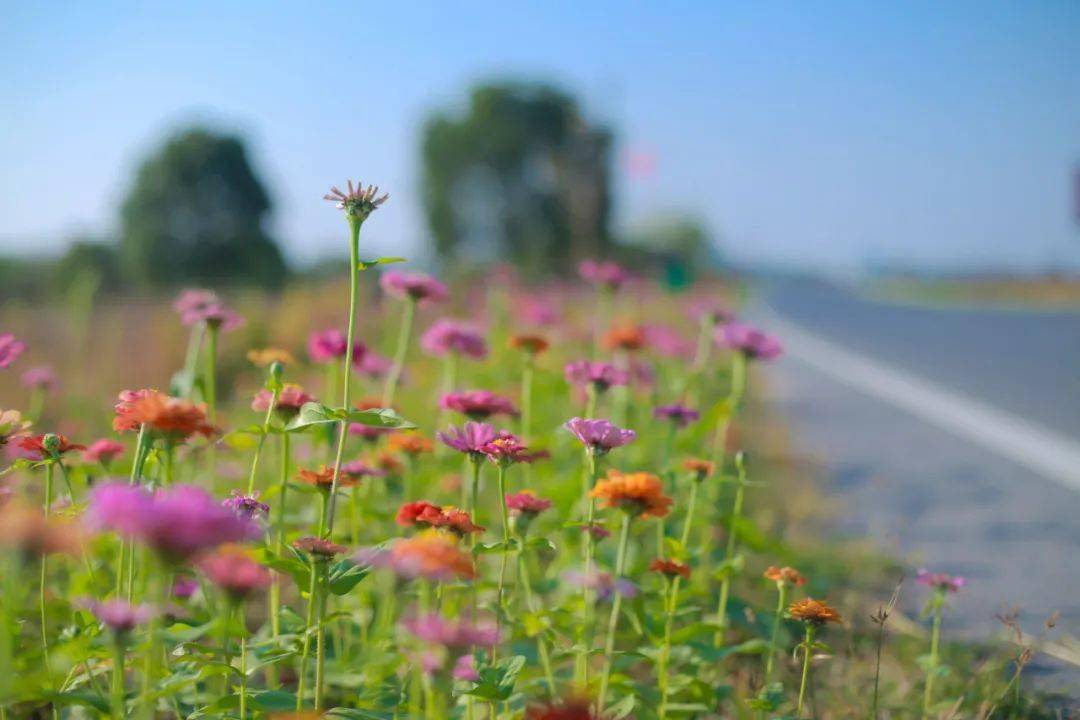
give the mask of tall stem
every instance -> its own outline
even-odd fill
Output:
[[[532,391],[535,361],[532,354],[526,353],[522,371],[521,400],[521,434],[524,442],[528,444],[531,439],[532,423]]]
[[[211,323],[207,328],[207,356],[205,374],[205,387],[208,416],[209,421],[212,425],[216,423],[217,389],[217,376],[216,367],[218,351],[218,340],[219,328]],[[211,484],[215,482],[216,462],[216,443],[211,438],[207,450],[207,459]]]
[[[675,613],[677,608],[681,580],[681,576],[677,576],[668,583],[668,591],[665,595],[666,603],[666,612],[663,643],[659,662],[658,677],[661,693],[661,700],[659,714],[660,720],[665,720],[667,716],[667,701],[669,693],[669,671],[671,640]]]
[[[589,656],[593,639],[592,632],[594,595],[592,587],[593,565],[593,525],[595,518],[595,500],[589,497],[590,490],[595,484],[598,473],[599,461],[595,452],[587,448],[585,452],[586,462],[586,471],[584,475],[583,499],[586,504],[586,522],[583,531],[583,546],[585,581],[583,588],[583,601],[581,622],[578,639],[579,651],[575,659],[575,680],[582,690],[586,689],[588,684]]]
[[[309,585],[307,615],[306,617],[304,638],[302,649],[298,682],[296,709],[298,713],[303,707],[303,700],[306,682],[308,660],[310,649],[311,631],[315,623],[315,615],[317,604],[317,597],[319,590],[319,581],[318,577],[321,565],[312,559],[310,566],[311,575]]]
[[[745,468],[737,455],[738,475],[736,493],[728,526],[728,536],[725,554],[724,576],[721,582],[720,596],[718,602],[717,613],[719,628],[715,638],[715,646],[719,647],[723,644],[724,633],[727,628],[727,607],[733,571],[731,567],[737,545],[737,526],[742,513],[745,485]]]
[[[933,622],[932,627],[930,656],[924,691],[922,718],[928,718],[933,696],[933,686],[937,671],[939,655],[940,634],[945,594],[945,590],[937,589],[933,601]]]
[[[778,597],[776,611],[767,658],[765,673],[765,685],[768,685],[772,675],[778,646],[779,631],[781,626],[786,599],[787,585],[784,581],[777,583]]]
[[[520,580],[525,596],[526,605],[531,613],[535,614],[539,612],[532,590],[527,561],[523,549],[518,552],[519,574]],[[550,695],[556,698],[557,691],[546,641],[543,636],[542,628],[536,637],[537,646]],[[521,538],[523,548],[525,538]]]
[[[279,558],[283,556],[285,549],[285,533],[286,499],[289,475],[290,451],[290,437],[288,433],[282,433],[280,443],[279,492],[277,498],[277,509],[275,514],[274,533],[276,540],[276,554]],[[279,615],[281,591],[280,579],[276,576],[270,588],[270,617],[273,637],[277,638],[280,634],[280,620]]]
[[[804,659],[800,687],[797,704],[796,718],[801,718],[804,701],[805,693],[808,683],[810,663],[815,634],[815,627],[813,623],[807,623],[803,651],[804,649]]]
[[[114,663],[110,691],[111,709],[114,720],[125,720],[126,715],[125,706],[125,659],[126,651],[124,641],[118,637],[114,637],[113,648],[113,655]]]
[[[612,656],[614,649],[615,635],[622,596],[615,585],[613,590],[614,594],[612,608],[608,623],[604,649],[604,664],[597,704],[597,712],[602,714],[605,705],[612,664]],[[624,515],[617,553],[615,570],[613,581],[617,582],[621,577],[623,573],[630,526],[632,516],[628,513]]]
[[[247,485],[247,495],[251,496],[254,492],[257,473],[259,462],[265,442],[266,438],[269,433],[271,421],[279,399],[281,390],[279,384],[275,383],[262,426],[260,435],[254,452]]]
[[[243,603],[237,603],[236,609],[240,627],[239,646],[239,663],[240,681],[239,714],[240,720],[246,720],[247,698],[247,637],[246,639],[247,631]]]
[[[510,531],[508,513],[506,502],[506,466],[499,462],[497,476],[498,480],[499,502],[500,507],[503,533],[503,548],[498,583],[496,610],[496,618],[500,617],[503,611],[503,598],[506,572],[510,547]],[[493,643],[491,650],[493,664],[497,656],[497,644]]]
[[[397,387],[406,361],[415,317],[415,312],[417,301],[410,296],[406,299],[396,349],[391,368],[387,376],[382,399],[382,406],[387,407],[392,406]]]
[[[47,615],[46,602],[47,555],[42,552],[40,560],[39,597],[39,607],[41,630],[41,644],[47,673],[51,676],[51,668],[48,643]],[[55,462],[49,461],[46,466],[43,512],[46,518],[50,515],[53,491],[54,469]]]

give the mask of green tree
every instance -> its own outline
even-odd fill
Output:
[[[204,284],[249,283],[269,287],[281,284],[287,271],[277,244],[267,234],[263,226],[272,206],[269,196],[251,166],[242,139],[197,128],[174,135],[139,167],[131,190],[121,207],[121,265],[126,282],[134,286],[169,285],[190,281]]]
[[[547,85],[519,83],[482,85],[473,89],[465,114],[436,113],[428,119],[422,134],[423,198],[428,223],[439,255],[444,258],[513,259],[529,269],[557,269],[576,257],[605,255],[611,240],[609,229],[611,133],[607,129],[589,126],[573,97]]]

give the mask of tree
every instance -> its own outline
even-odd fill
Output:
[[[121,206],[121,266],[126,281],[133,286],[166,285],[188,282],[215,285],[230,283],[249,283],[269,287],[280,285],[287,271],[277,244],[265,233],[264,222],[272,207],[269,196],[250,165],[242,139],[197,128],[173,136],[138,168],[132,189]]]
[[[422,145],[424,206],[437,251],[442,258],[512,259],[531,269],[557,269],[576,257],[605,255],[609,245],[611,133],[606,129],[588,126],[573,98],[551,86],[517,83],[482,85],[472,90],[466,112],[461,116],[436,112],[425,124]]]

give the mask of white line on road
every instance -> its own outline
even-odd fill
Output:
[[[941,428],[1015,462],[1071,490],[1080,491],[1080,443],[1041,425],[960,394],[913,375],[852,352],[779,318],[774,311],[761,319],[780,336],[789,355],[844,385],[891,404]]]

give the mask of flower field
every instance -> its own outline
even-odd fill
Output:
[[[962,578],[914,569],[820,538],[829,505],[800,468],[784,461],[784,429],[756,393],[784,341],[737,320],[739,286],[716,279],[675,295],[611,262],[583,261],[576,276],[530,286],[507,267],[444,283],[389,258],[367,259],[361,231],[387,197],[352,184],[327,196],[342,214],[342,262],[350,282],[288,288],[276,297],[185,290],[170,308],[149,299],[91,308],[5,308],[0,341],[0,443],[2,447],[0,661],[0,718],[528,718],[922,718],[1055,717],[1022,680],[1036,641],[1016,631],[1013,643],[947,643],[950,596],[978,590]],[[926,606],[921,619],[903,613],[914,605]]]

